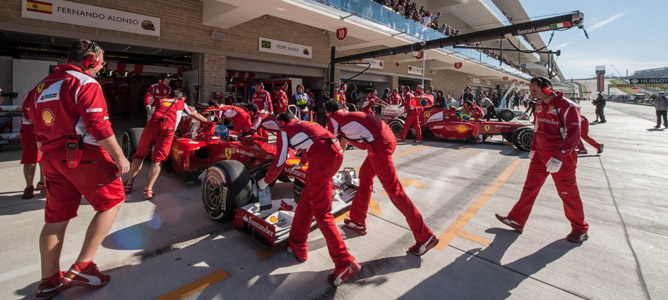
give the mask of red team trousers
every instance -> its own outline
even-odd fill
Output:
[[[403,140],[405,139],[409,130],[411,126],[413,126],[416,132],[417,137],[416,138],[417,141],[423,141],[421,129],[419,122],[418,115],[419,113],[417,108],[414,109],[409,111],[406,117],[406,118],[403,130],[400,136],[400,139]]]
[[[426,225],[420,213],[406,194],[397,176],[392,157],[396,147],[396,140],[394,135],[389,127],[383,125],[382,138],[378,138],[368,145],[368,155],[360,169],[359,178],[360,182],[359,187],[354,197],[350,210],[350,217],[353,222],[364,225],[367,217],[367,213],[373,189],[373,179],[377,176],[382,185],[395,207],[404,215],[409,226],[412,231],[416,241],[420,243],[427,241],[433,234]]]
[[[563,202],[565,214],[567,218],[571,223],[572,229],[584,232],[588,231],[588,225],[584,220],[584,212],[577,185],[576,178],[577,155],[574,153],[565,157],[562,161],[562,166],[558,172],[552,173],[552,177],[559,195]],[[548,175],[551,175],[546,170],[546,163],[554,154],[550,152],[535,151],[530,164],[526,180],[519,200],[510,212],[508,218],[518,223],[523,227],[526,223],[537,196]]]
[[[335,271],[348,267],[354,259],[347,250],[338,228],[331,213],[332,201],[332,178],[338,170],[343,160],[343,153],[335,153],[328,141],[321,139],[316,139],[309,150],[308,168],[306,172],[306,181],[294,217],[289,238],[290,247],[300,252],[307,253],[307,239],[314,216],[318,227],[325,238],[329,253],[335,265]]]
[[[588,135],[589,127],[589,123],[587,119],[583,117],[582,116],[581,127],[581,139],[577,147],[578,150],[586,150],[583,140],[587,142],[589,144],[597,149],[600,149],[600,144]]]

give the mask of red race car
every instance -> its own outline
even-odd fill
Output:
[[[271,199],[269,189],[262,191],[257,188],[257,180],[263,179],[271,165],[276,152],[276,146],[256,135],[241,137],[238,132],[230,131],[228,137],[215,133],[216,127],[214,123],[203,124],[187,116],[177,129],[166,165],[189,181],[201,180],[201,196],[204,209],[209,217],[217,221],[225,221],[234,217],[233,226],[242,230],[268,247],[287,240],[292,220],[304,183],[307,165],[301,165],[300,160],[291,149],[278,180],[287,182],[294,178],[294,198],[271,200],[271,209],[261,210],[258,202],[263,195]],[[332,180],[336,189],[333,193],[332,214],[338,214],[349,207],[358,185],[357,175],[355,169],[346,169],[337,174]],[[127,157],[131,158],[135,151],[143,128],[130,128],[123,134],[122,147]],[[207,109],[201,114],[205,115],[216,110]]]
[[[482,141],[493,135],[502,135],[507,141],[511,142],[519,149],[525,151],[529,151],[533,138],[533,130],[530,122],[503,122],[476,120],[472,119],[453,108],[438,108],[433,106],[433,96],[429,95],[423,95],[420,99],[416,99],[424,109],[423,113],[419,115],[419,121],[423,132],[427,131],[434,135],[436,138],[450,140],[475,140],[481,137]],[[397,106],[385,106],[381,114],[381,119],[388,124],[397,137],[401,133],[404,127],[404,123],[405,115],[403,107]],[[414,130],[412,127],[411,131],[414,135]]]

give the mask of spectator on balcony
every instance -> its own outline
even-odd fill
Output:
[[[432,21],[431,17],[431,13],[430,12],[426,12],[426,13],[422,10],[421,9],[420,14],[422,17],[422,24],[428,27],[431,23]]]
[[[446,31],[447,27],[446,27],[447,25],[446,24],[442,24],[440,28],[437,30],[441,33],[445,35],[446,35]]]
[[[434,30],[439,30],[439,19],[438,17],[434,17],[430,25],[430,27]]]

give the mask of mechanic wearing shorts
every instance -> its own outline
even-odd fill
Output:
[[[277,152],[273,163],[265,178],[258,181],[258,187],[263,190],[280,175],[286,161],[289,146],[302,153],[302,161],[308,164],[305,181],[300,200],[296,209],[290,232],[288,250],[293,253],[298,261],[302,262],[308,259],[307,248],[307,238],[314,218],[326,241],[330,256],[335,265],[334,272],[328,275],[328,282],[336,287],[360,271],[361,267],[349,253],[331,214],[332,200],[332,178],[338,171],[343,159],[343,152],[336,137],[321,126],[312,122],[300,121],[290,112],[281,114],[277,118],[281,129],[277,138]]]
[[[41,169],[41,163],[40,166],[40,179],[36,187],[33,185],[34,181],[34,176],[36,171],[36,167],[39,163],[41,159],[41,155],[38,150],[32,123],[27,117],[29,114],[30,108],[26,104],[25,97],[22,109],[22,121],[20,131],[20,138],[22,150],[21,155],[21,164],[23,164],[23,171],[26,182],[26,187],[22,196],[23,199],[29,199],[34,197],[34,191],[46,190],[44,173]]]
[[[42,156],[41,162],[46,179],[47,191],[45,210],[45,224],[40,237],[42,276],[35,298],[49,300],[65,288],[76,285],[99,287],[108,284],[110,276],[101,273],[92,261],[95,253],[110,229],[125,197],[120,177],[128,173],[129,164],[116,140],[108,118],[106,102],[99,84],[93,77],[105,66],[103,49],[93,42],[86,40],[78,40],[69,47],[66,64],[58,65],[53,73],[41,81],[25,98],[30,111],[26,119],[33,124],[35,137]],[[59,263],[66,229],[70,219],[76,217],[82,195],[97,213],[91,221],[80,254],[72,266],[63,276]]]
[[[132,164],[128,181],[124,185],[124,189],[126,193],[131,193],[134,180],[141,168],[145,157],[149,155],[152,147],[153,149],[148,177],[148,181],[144,189],[144,199],[152,199],[153,195],[153,186],[161,170],[161,163],[167,159],[170,151],[175,131],[180,120],[183,115],[189,115],[201,122],[206,123],[209,121],[196,112],[191,110],[184,102],[185,99],[181,91],[177,90],[171,93],[170,98],[162,98],[157,105],[154,113],[144,129],[138,144],[137,149],[133,157]]]
[[[408,252],[417,256],[421,256],[438,244],[438,239],[426,225],[420,213],[406,194],[398,179],[392,159],[396,146],[396,139],[391,129],[380,119],[368,114],[356,112],[345,112],[337,101],[328,101],[325,106],[329,119],[328,130],[337,136],[342,135],[342,145],[344,149],[349,142],[360,149],[367,150],[368,154],[360,169],[360,185],[354,197],[350,210],[350,217],[343,220],[346,226],[363,235],[367,233],[365,222],[373,188],[373,178],[377,176],[395,207],[403,214],[417,243],[409,248]]]
[[[408,86],[404,86],[403,89],[404,95],[403,93],[404,102],[400,105],[404,107],[407,114],[404,126],[399,141],[403,143],[412,125],[416,133],[416,140],[414,140],[414,143],[422,143],[423,141],[422,132],[419,121],[419,116],[422,111],[422,107],[418,105],[414,94],[410,92],[410,88]]]
[[[536,106],[534,137],[531,147],[530,160],[531,160],[526,180],[520,198],[507,216],[495,215],[501,222],[521,233],[526,223],[535,201],[548,175],[552,175],[558,194],[563,202],[566,217],[571,222],[572,232],[566,237],[569,242],[581,243],[588,239],[588,225],[584,219],[583,203],[580,197],[576,179],[577,156],[575,149],[580,140],[580,115],[576,104],[569,100],[564,98],[562,92],[554,92],[548,79],[541,77],[531,79],[529,87],[532,95],[538,98]]]

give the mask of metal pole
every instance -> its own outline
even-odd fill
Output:
[[[423,52],[422,70],[422,79],[421,84],[423,88],[423,92],[425,89],[425,69],[426,55],[426,51]]]
[[[335,84],[335,67],[336,65],[335,61],[336,57],[336,46],[332,46],[331,49],[331,58],[329,80],[329,99],[334,98]]]

